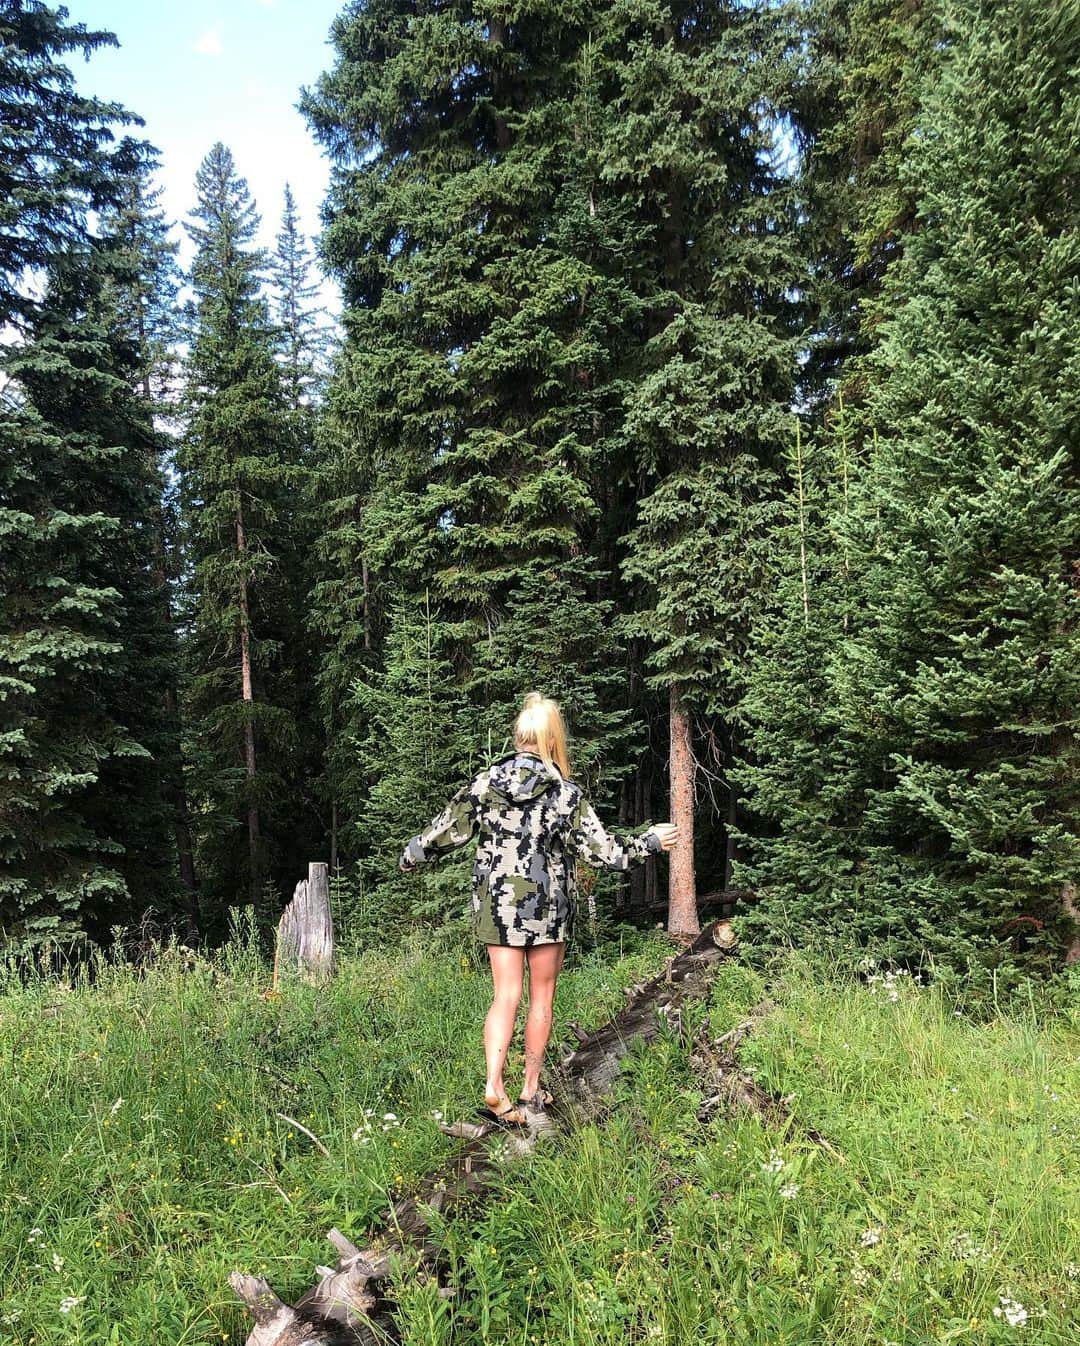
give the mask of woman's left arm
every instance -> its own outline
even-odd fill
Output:
[[[435,818],[427,829],[410,840],[406,846],[399,861],[399,868],[406,873],[420,864],[435,861],[451,851],[465,844],[475,835],[477,828],[476,805],[471,793],[470,785],[465,785],[456,792],[442,812]]]

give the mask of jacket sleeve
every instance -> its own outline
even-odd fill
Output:
[[[409,869],[419,864],[435,861],[451,851],[466,844],[475,834],[477,829],[476,805],[468,784],[456,792],[442,812],[435,818],[427,829],[409,840],[399,860],[399,869]]]
[[[644,861],[649,854],[660,852],[662,848],[659,836],[651,829],[643,835],[636,836],[610,833],[603,826],[589,802],[582,797],[577,802],[570,822],[569,835],[571,846],[581,858],[594,867],[606,867],[617,870],[627,870],[632,864]]]

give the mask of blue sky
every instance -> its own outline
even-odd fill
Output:
[[[96,0],[65,0],[72,21],[116,33],[120,49],[101,49],[85,64],[77,57],[72,67],[81,90],[120,102],[146,120],[142,135],[161,151],[165,209],[171,218],[180,222],[194,204],[194,179],[197,167],[216,139],[231,148],[240,174],[246,178],[262,219],[261,243],[271,247],[280,222],[284,182],[290,181],[308,235],[318,231],[318,213],[329,179],[329,168],[296,107],[302,85],[312,85],[334,60],[328,37],[331,21],[346,7],[343,0]],[[189,255],[185,239],[182,258]]]

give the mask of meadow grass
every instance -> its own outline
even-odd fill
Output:
[[[1080,1152],[1080,1011],[1058,1010],[1049,1023],[1002,1017],[978,1026],[958,1016],[948,996],[903,978],[831,983],[795,958],[768,991],[776,1006],[743,1044],[739,1056],[767,1088],[788,1099],[793,1119],[785,1129],[764,1127],[756,1118],[696,1120],[702,1095],[684,1043],[671,1037],[628,1058],[616,1112],[603,1124],[554,1138],[542,1151],[507,1170],[501,1195],[471,1224],[459,1220],[445,1230],[458,1295],[445,1303],[428,1287],[401,1287],[407,1342],[575,1343],[581,1346],[635,1342],[777,1346],[1028,1342],[1066,1346],[1080,1340],[1080,1198],[1075,1179]],[[738,964],[721,967],[707,1014],[710,1033],[731,1028],[766,992],[756,975]],[[823,1134],[827,1148],[807,1139],[807,1127]]]
[[[1080,994],[1061,1007],[968,1022],[943,991],[900,978],[869,983],[827,976],[793,957],[766,989],[774,1005],[739,1051],[766,1088],[789,1097],[794,1123],[783,1131],[751,1118],[696,1120],[702,1093],[685,1041],[670,1034],[629,1056],[610,1111],[595,1124],[547,1136],[527,1159],[505,1158],[493,1201],[441,1226],[454,1294],[449,1300],[403,1272],[397,1284],[403,1340],[412,1346],[624,1343],[851,1344],[1026,1341],[1067,1346],[1080,1320],[1080,1066]],[[391,1196],[407,1191],[452,1152],[433,1115],[468,1116],[483,1084],[480,1026],[490,990],[486,971],[460,925],[343,959],[337,978],[322,990],[287,980],[278,999],[262,996],[271,975],[249,928],[208,960],[167,948],[143,971],[98,960],[90,980],[8,976],[0,985],[0,1127],[4,1157],[0,1180],[1,1340],[32,1346],[48,1343],[243,1342],[252,1322],[226,1283],[232,1268],[264,1273],[285,1299],[296,1299],[332,1254],[324,1232],[334,1224],[362,1244],[383,1218]],[[600,1023],[623,1004],[622,988],[658,968],[670,949],[647,937],[622,956],[616,947],[575,955],[560,983],[555,1025]],[[720,968],[710,1001],[688,1010],[688,1026],[721,1033],[767,993],[758,973],[730,963]],[[309,1128],[330,1153],[328,1157],[279,1113]],[[813,1145],[801,1126],[820,1130],[830,1148]]]

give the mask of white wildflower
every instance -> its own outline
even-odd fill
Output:
[[[110,1115],[114,1115],[118,1110],[124,1101],[122,1097],[118,1097],[110,1108]]]
[[[28,1239],[27,1241],[32,1244],[37,1243],[37,1236],[40,1236],[43,1232],[42,1228],[34,1227],[29,1232]]]
[[[398,1120],[396,1113],[389,1112],[383,1115],[383,1121],[391,1123],[396,1123]]]
[[[1064,1268],[1067,1279],[1074,1280],[1080,1278],[1080,1265],[1069,1261]]]
[[[1024,1306],[1006,1294],[999,1297],[999,1305],[993,1309],[994,1316],[1000,1319],[1004,1318],[1008,1325],[1012,1327],[1023,1326],[1028,1320],[1028,1312]]]
[[[959,1260],[979,1262],[986,1262],[990,1260],[990,1255],[986,1249],[974,1241],[971,1235],[966,1232],[959,1232],[951,1236],[950,1243],[953,1256]]]
[[[61,1271],[64,1265],[64,1259],[59,1254],[54,1252],[52,1255],[52,1263],[54,1271],[57,1273]]]
[[[866,1284],[870,1277],[868,1269],[862,1266],[857,1259],[853,1263],[851,1269],[851,1276],[856,1285],[862,1286]]]
[[[870,1227],[862,1232],[859,1242],[864,1247],[871,1247],[875,1246],[881,1242],[881,1230],[877,1227]]]
[[[792,1200],[796,1198],[800,1190],[799,1184],[789,1183],[780,1188],[780,1194],[783,1199],[788,1200]]]
[[[444,1115],[441,1110],[436,1109],[431,1110],[431,1117],[437,1122],[442,1120]]]
[[[59,1311],[63,1314],[67,1314],[80,1303],[81,1303],[86,1296],[76,1296],[72,1295],[64,1297],[60,1302]]]
[[[772,1150],[770,1158],[767,1162],[760,1165],[762,1171],[773,1173],[779,1172],[784,1166],[784,1160],[777,1150]]]

